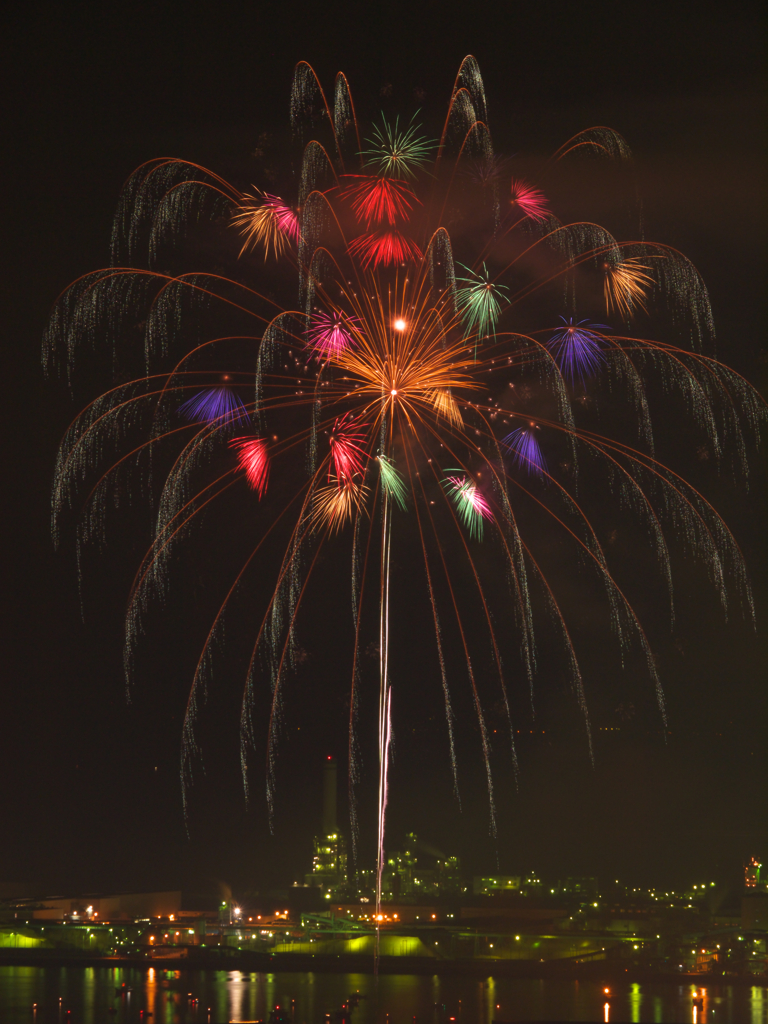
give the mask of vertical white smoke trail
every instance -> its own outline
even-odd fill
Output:
[[[385,491],[383,499],[380,607],[380,641],[379,645],[380,663],[379,726],[379,777],[376,900],[376,929],[375,968],[377,972],[380,942],[382,879],[384,864],[384,840],[387,799],[389,752],[391,736],[391,688],[388,683],[389,600],[391,522],[389,498]]]

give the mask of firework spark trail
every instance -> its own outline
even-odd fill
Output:
[[[97,415],[67,453],[65,458],[61,458],[66,446],[62,444],[57,462],[54,491],[52,501],[52,515],[51,530],[55,545],[59,544],[59,519],[67,500],[71,498],[71,488],[77,483],[76,477],[84,475],[84,469],[88,464],[88,455],[81,452],[87,433],[98,426],[105,418],[116,410],[113,408]],[[185,425],[152,437],[124,454],[103,473],[92,487],[84,503],[85,510],[100,487],[114,471],[124,463],[161,441],[176,434],[190,431],[190,425]],[[127,401],[135,401],[149,397],[145,394]],[[127,403],[120,403],[117,409],[122,407]],[[92,403],[91,409],[97,403]]]
[[[479,116],[483,122],[488,122],[487,105],[484,87],[478,64],[474,56],[468,55],[462,61],[454,83],[448,110],[440,140],[435,164],[439,164],[448,134],[455,103],[459,94],[464,93],[468,96],[472,120]]]
[[[594,126],[591,128],[582,130],[560,146],[550,158],[550,162],[558,161],[577,149],[589,147],[599,151],[609,158],[621,162],[632,162],[631,150],[626,141],[617,131],[605,126]]]
[[[707,540],[706,563],[714,577],[716,586],[724,612],[727,608],[727,593],[725,585],[723,563],[712,528],[706,521],[700,510],[685,496],[684,489],[690,490],[698,501],[712,514],[721,544],[726,543],[734,557],[733,567],[741,585],[745,586],[743,558],[731,535],[720,516],[703,495],[672,470],[647,454],[615,442],[610,443],[603,437],[592,435],[591,442],[596,448],[612,450],[650,471],[663,486],[670,489],[692,515],[695,522],[700,525]],[[751,594],[747,585],[748,600],[754,622],[754,609],[751,603]],[[590,444],[590,435],[585,431],[583,439]]]
[[[468,127],[459,151],[458,157],[452,171],[447,189],[445,191],[438,219],[439,223],[444,223],[452,188],[457,177],[459,162],[466,152],[471,158],[481,152],[485,159],[493,159],[493,149],[486,123],[474,119]]]
[[[221,424],[201,430],[186,446],[180,454],[167,476],[159,503],[153,550],[159,553],[153,558],[150,567],[155,580],[160,574],[156,568],[159,558],[167,549],[170,542],[191,519],[192,515],[188,516],[182,526],[175,529],[168,539],[160,546],[160,542],[177,520],[178,516],[188,508],[192,507],[195,515],[194,503],[229,473],[224,475],[192,496],[188,495],[186,488],[186,477],[191,466],[204,450],[204,446],[221,430]],[[265,487],[268,464],[262,460],[257,467],[260,484]],[[134,585],[127,621],[132,619],[132,601],[136,590]],[[260,454],[264,454],[264,447],[262,443]],[[248,478],[248,467],[240,466],[245,469]]]
[[[382,878],[384,867],[384,856],[385,822],[388,797],[388,774],[392,732],[391,723],[391,686],[386,686],[381,714],[380,763],[378,831],[377,854],[376,905],[376,936],[374,973],[378,975],[378,966],[380,951],[381,920],[383,916],[381,912]]]
[[[150,362],[157,346],[153,344],[153,320],[170,288],[181,288],[181,293],[216,299],[232,310],[241,312],[267,323],[265,318],[244,306],[197,283],[198,274],[187,274],[175,277],[152,270],[119,266],[103,269],[83,275],[57,298],[50,326],[44,337],[43,350],[44,363],[48,368],[56,361],[56,335],[64,335],[67,352],[67,375],[69,380],[74,367],[75,343],[78,337],[77,326],[85,334],[84,325],[80,323],[84,299],[94,296],[100,301],[104,299],[102,286],[127,281],[129,285],[135,280],[156,283],[162,287],[152,299],[151,307],[147,314],[144,343],[146,364],[145,378],[151,379]],[[216,274],[207,273],[205,278],[222,284],[233,285],[250,297],[275,305],[275,301],[240,282],[235,282]],[[114,305],[114,296],[108,293],[109,302],[102,311],[98,301],[95,315],[90,305],[86,306],[88,321],[100,312],[106,316]],[[160,329],[160,354],[167,354],[167,335]],[[72,290],[76,296],[75,309],[71,308],[70,294]]]
[[[603,455],[611,462],[624,477],[646,512],[648,521],[655,545],[656,558],[662,569],[668,592],[670,608],[670,630],[673,626],[675,618],[673,581],[671,567],[670,555],[658,514],[648,496],[638,482],[626,468],[619,463],[617,459],[610,455],[605,446],[600,447],[595,445],[596,450],[600,450]]]
[[[688,403],[692,413],[698,422],[706,431],[708,439],[711,443],[717,460],[722,456],[721,446],[712,403],[707,396],[703,383],[696,376],[685,360],[690,359],[714,381],[723,386],[716,371],[728,370],[713,360],[701,361],[701,357],[696,353],[688,352],[667,344],[657,344],[652,347],[642,339],[625,336],[620,336],[613,340],[618,344],[628,342],[632,344],[638,353],[665,357],[673,371],[670,383],[675,383]],[[630,365],[633,365],[622,348],[621,351]],[[748,468],[744,464],[743,471],[748,476]],[[738,445],[739,454],[742,454],[742,445]],[[653,446],[649,445],[650,451],[653,455]],[[733,397],[725,389],[729,399]],[[753,429],[758,425],[752,422]]]
[[[496,280],[545,243],[551,244],[562,235],[567,254],[562,257],[560,265],[548,275],[522,286],[509,300],[510,306],[514,306],[538,291],[582,265],[592,263],[600,257],[620,260],[621,246],[604,228],[591,222],[576,222],[565,224],[557,222],[555,226],[515,255],[495,276]],[[568,248],[572,236],[579,237],[585,233],[594,240],[602,239],[585,250],[582,246],[576,254],[568,255]],[[624,247],[635,243],[624,243]]]
[[[149,393],[130,399],[102,412],[97,401],[88,408],[94,410],[95,416],[77,439],[72,447],[67,450],[66,441],[72,437],[72,427],[68,432],[57,461],[52,509],[52,532],[55,541],[58,535],[59,519],[65,500],[71,497],[71,490],[75,481],[72,477],[83,476],[90,463],[93,453],[93,446],[87,446],[88,436],[110,417],[137,400],[153,396]],[[132,457],[150,449],[157,442],[189,428],[168,431],[138,446],[118,460],[100,477],[86,500],[85,538],[94,535],[95,529],[103,539],[103,526],[101,512],[93,513],[90,508],[92,502],[103,497],[103,487],[109,475]],[[219,479],[224,479],[229,474],[225,473]]]
[[[158,529],[153,545],[142,560],[132,585],[126,616],[124,659],[126,694],[130,696],[133,654],[133,648],[141,631],[142,615],[146,612],[149,596],[146,585],[152,584],[160,591],[162,578],[162,560],[169,548],[195,515],[201,512],[209,503],[229,489],[235,481],[231,481],[213,492],[205,501],[200,502],[207,491],[217,487],[232,474],[228,471],[213,481],[205,488],[186,501],[171,518],[167,516],[162,528]],[[143,448],[147,448],[159,438],[154,438],[124,456],[105,473],[95,485],[86,501],[91,502],[112,471]],[[171,530],[177,518],[191,507],[191,513]],[[90,514],[85,521],[90,524]],[[165,541],[159,543],[165,533]]]
[[[566,647],[573,689],[576,693],[584,721],[590,760],[594,767],[594,755],[590,717],[581,672],[570,635],[562,613],[548,581],[529,548],[521,538],[507,490],[508,476],[504,473],[500,475],[491,467],[503,498],[502,506],[503,518],[511,528],[517,557],[512,554],[502,528],[499,532],[515,587],[518,605],[523,624],[523,649],[529,684],[531,714],[535,718],[532,663],[535,659],[535,642],[533,630],[533,619],[523,553],[530,559],[534,572],[544,587],[550,611],[560,627]],[[499,464],[504,465],[499,452]]]
[[[550,611],[560,626],[566,645],[573,684],[584,720],[590,760],[593,766],[595,765],[592,731],[589,710],[586,698],[581,672],[573,643],[564,618],[547,578],[527,545],[523,544],[524,549],[530,561],[534,571],[544,587]]]
[[[563,489],[561,485],[549,477],[563,496],[578,513],[588,532],[588,543],[584,542],[551,508],[547,510],[554,520],[563,526],[594,562],[601,577],[604,581],[614,614],[614,620],[620,639],[624,638],[619,617],[620,609],[625,612],[635,629],[643,651],[650,676],[654,683],[657,701],[662,718],[666,725],[666,714],[664,697],[654,660],[644,631],[631,605],[608,570],[604,555],[589,521],[577,504]],[[517,487],[543,507],[542,501],[521,485],[518,481],[514,481]],[[473,563],[467,550],[470,565],[475,575],[481,598],[485,604],[481,586]],[[580,674],[577,669],[576,676],[579,688],[580,701],[584,700]],[[586,704],[583,702],[583,710],[586,718],[591,750],[591,735]],[[496,653],[502,688],[506,700],[506,692],[497,651]],[[495,639],[491,623],[489,610],[485,607],[495,651]],[[549,585],[539,569],[542,580],[550,591]],[[507,703],[507,712],[509,717],[509,707]],[[462,538],[465,548],[467,543]]]
[[[275,588],[264,615],[252,649],[247,672],[241,712],[241,763],[245,766],[247,759],[246,748],[243,744],[243,737],[247,745],[254,746],[253,726],[251,716],[252,706],[253,676],[256,660],[262,641],[269,628],[269,619],[273,613],[281,585],[291,571],[295,560],[299,554],[302,540],[312,530],[312,521],[309,511],[313,489],[317,482],[317,475],[308,482],[300,513],[293,531],[290,544],[283,561]],[[267,799],[270,827],[272,827],[274,808],[275,776],[274,745],[280,714],[280,685],[283,663],[290,639],[295,618],[301,602],[297,602],[293,610],[290,625],[277,669],[272,679],[272,696],[267,737]],[[319,544],[301,590],[302,595],[305,590],[318,556],[322,548]],[[194,715],[193,692],[191,690],[188,705],[188,715],[191,707]],[[190,737],[194,739],[193,718]]]
[[[618,637],[623,666],[623,652],[626,639],[622,624],[621,615],[622,608],[627,602],[616,586],[608,570],[604,550],[600,544],[594,527],[578,502],[546,469],[542,468],[541,475],[555,486],[555,492],[567,510],[574,513],[578,524],[584,531],[584,537],[579,538],[575,530],[567,525],[561,515],[544,503],[542,499],[529,490],[517,478],[513,481],[517,489],[531,498],[542,508],[546,509],[554,521],[565,527],[568,532],[582,547],[599,567],[600,577],[603,581],[611,612],[611,623]]]
[[[665,700],[655,662],[645,633],[631,604],[609,571],[601,548],[598,544],[588,520],[582,512],[582,519],[596,545],[596,549],[585,543],[568,524],[550,508],[546,509],[555,522],[559,523],[593,562],[599,574],[604,580],[608,594],[618,602],[613,608],[623,610],[634,627],[646,661],[646,666],[650,677],[653,682],[659,710],[665,727],[667,723]],[[531,492],[526,490],[519,482],[515,481],[517,487],[525,492],[543,508],[547,507]],[[623,632],[615,611],[615,625],[619,632],[619,636],[623,641]],[[578,508],[573,499],[569,499],[572,505]]]
[[[353,858],[357,864],[359,832],[355,786],[359,780],[359,757],[355,731],[358,696],[359,674],[359,656],[362,603],[371,544],[374,531],[374,523],[371,517],[365,555],[362,565],[362,572],[357,595],[353,594],[353,610],[355,630],[348,730],[348,750],[349,764],[348,787],[350,810],[350,817]],[[359,524],[362,520],[362,514],[359,509],[356,519],[356,533]],[[374,493],[374,503],[378,495]]]
[[[204,673],[210,645],[216,628],[238,581],[253,558],[295,501],[302,495],[300,491],[288,504],[272,523],[246,562],[217,614],[202,650],[189,694],[182,731],[182,759],[181,763],[182,793],[185,821],[188,821],[188,789],[192,782],[191,759],[199,753],[194,730],[198,709],[198,691],[206,692]],[[188,523],[192,517],[202,511],[206,505],[222,492],[218,492],[199,506],[160,543],[178,517],[205,492],[199,492],[163,524],[134,581],[127,616],[126,643],[128,652],[131,638],[138,631],[134,621],[139,612],[133,610],[139,598],[146,604],[146,599],[142,592],[142,583],[150,578],[158,559],[176,536]],[[282,582],[290,570],[296,555],[295,545],[290,559],[284,563],[276,588],[257,637],[247,677],[241,717],[241,762],[245,794],[248,795],[246,740],[253,741],[252,726],[250,722],[250,705],[247,698],[251,691],[251,673],[253,661]],[[130,663],[126,660],[126,671],[130,676]],[[307,502],[305,496],[300,523]]]
[[[376,902],[377,934],[377,957],[381,894],[381,887],[384,864],[384,838],[387,785],[387,777],[391,731],[390,709],[391,699],[388,672],[389,638],[389,595],[390,573],[391,527],[390,501],[386,491],[383,495],[382,511],[379,647],[379,664],[380,670],[379,693],[379,799],[377,849]]]
[[[519,776],[519,767],[514,734],[514,729],[507,686],[502,665],[502,661],[494,627],[490,608],[475,564],[465,538],[459,529],[459,537],[465,553],[469,567],[475,582],[489,632],[489,636],[503,701],[509,731],[512,762],[516,783]],[[472,520],[468,524],[460,506],[457,510],[464,519],[471,537],[482,540],[482,533],[473,533],[482,523],[483,518],[494,520],[486,501],[479,492],[476,484],[471,484],[473,489],[470,501],[474,510]],[[490,774],[490,764],[488,760],[487,769]],[[495,821],[491,827],[495,829]]]
[[[274,521],[256,546],[237,577],[219,610],[203,647],[193,679],[187,703],[182,730],[182,757],[181,764],[182,794],[185,822],[188,822],[188,790],[192,781],[190,760],[199,753],[194,730],[198,709],[198,693],[206,693],[204,674],[209,647],[224,610],[239,580],[252,560],[262,547],[272,532],[290,508],[292,500]],[[146,604],[146,598],[142,591],[143,582],[151,577],[158,559],[177,534],[181,532],[193,516],[202,512],[206,505],[223,492],[219,490],[191,512],[189,516],[168,533],[176,518],[201,497],[202,492],[195,495],[163,528],[163,533],[168,534],[160,545],[162,534],[158,536],[149,552],[145,555],[132,587],[126,623],[134,623],[141,606],[135,610],[138,600]],[[281,582],[291,566],[284,565],[275,592],[265,615],[254,650],[257,648]],[[137,628],[135,623],[131,629],[126,629],[126,650]],[[241,762],[245,771],[245,753],[241,750]],[[130,674],[130,662],[126,661],[127,682]],[[244,775],[244,789],[248,795],[247,776]],[[243,712],[243,724],[246,713],[244,701]]]
[[[276,788],[276,743],[282,708],[282,699],[281,686],[284,674],[283,669],[293,634],[294,625],[301,601],[321,552],[323,545],[318,545],[305,577],[288,626],[275,677],[267,734],[267,796],[270,831],[274,832],[274,804]],[[293,568],[293,557],[288,566],[288,572]]]
[[[489,802],[490,833],[495,839],[497,832],[495,806],[492,774],[490,764],[490,745],[485,718],[473,670],[468,646],[454,590],[442,548],[438,548],[446,582],[451,598],[457,625],[461,639],[480,733]],[[434,522],[422,480],[418,477],[430,525],[434,531]]]
[[[350,125],[354,127],[354,136],[356,144],[355,153],[359,156],[361,168],[363,162],[361,150],[362,150],[354,104],[347,79],[343,72],[338,72],[335,80],[334,124],[336,139],[340,150],[344,147],[345,137],[349,135],[349,129]]]
[[[414,501],[414,506],[423,556],[435,632],[435,636],[441,675],[441,679],[449,742],[450,756],[455,795],[460,807],[461,803],[458,779],[458,764],[456,755],[454,731],[454,716],[450,697],[441,632],[437,608],[421,518],[418,506],[418,501]]]
[[[254,559],[291,507],[292,502],[285,507],[253,549],[237,574],[218,610],[207,635],[196,666],[187,706],[187,715],[196,713],[196,703],[195,696],[198,689],[208,690],[203,678],[209,655],[209,650],[226,609],[232,597]],[[189,727],[186,731],[187,748],[182,750],[182,766],[191,754],[199,751],[194,736],[194,720],[190,719]],[[249,790],[247,774],[247,758],[242,742],[245,737],[242,724],[245,720],[245,708],[241,724],[241,751],[240,758],[246,802],[249,797]],[[182,792],[185,811],[185,820],[188,820],[187,781],[190,777],[188,772],[182,772]],[[138,586],[134,580],[134,592]],[[187,723],[185,714],[185,727]]]
[[[391,520],[390,497],[384,489],[382,495],[382,518],[380,584],[379,663],[380,672],[379,691],[379,724],[378,731],[379,753],[378,818],[376,880],[376,927],[375,970],[377,974],[380,948],[380,938],[382,883],[385,856],[384,847],[386,810],[388,793],[388,772],[391,736],[391,687],[388,676],[389,634],[389,600],[391,533]]]

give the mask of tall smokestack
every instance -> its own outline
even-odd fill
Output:
[[[337,782],[336,759],[332,756],[327,756],[324,765],[323,788],[323,819],[322,826],[324,835],[332,835],[337,833]]]

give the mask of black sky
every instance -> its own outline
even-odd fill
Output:
[[[218,879],[239,888],[289,883],[308,867],[310,837],[318,824],[316,761],[335,737],[336,681],[319,644],[299,685],[294,725],[315,718],[327,733],[286,753],[275,837],[268,836],[261,795],[246,815],[237,774],[235,731],[222,728],[195,796],[190,840],[183,835],[177,761],[184,681],[174,677],[185,629],[183,612],[169,613],[165,634],[151,644],[145,687],[127,708],[121,678],[121,618],[132,552],[106,552],[85,592],[86,623],[80,617],[72,541],[54,554],[48,526],[50,485],[57,442],[76,410],[61,382],[44,382],[39,359],[41,334],[55,296],[75,277],[106,262],[111,218],[123,181],[137,164],[161,154],[189,158],[223,173],[245,174],[259,133],[286,124],[291,71],[299,58],[311,62],[328,88],[337,69],[345,70],[359,106],[376,112],[380,87],[392,83],[394,104],[412,111],[414,88],[426,91],[425,111],[442,111],[462,56],[474,52],[483,71],[496,147],[503,152],[549,153],[580,129],[599,123],[617,128],[633,146],[649,236],[681,248],[697,265],[709,287],[718,331],[718,354],[760,387],[764,382],[764,97],[761,4],[564,4],[304,4],[16,6],[3,42],[3,91],[11,122],[4,209],[5,511],[6,557],[0,763],[0,883],[21,880],[40,888],[200,887]],[[501,772],[499,852],[501,868],[687,884],[701,874],[734,881],[743,857],[767,855],[765,760],[765,601],[764,482],[756,459],[752,490],[737,493],[727,478],[701,476],[746,553],[757,595],[757,635],[736,616],[724,626],[697,570],[682,566],[679,619],[673,636],[659,631],[653,641],[668,696],[671,734],[665,747],[645,716],[597,744],[597,767],[590,768],[579,727],[560,708],[568,698],[544,681],[541,714],[552,738],[522,745],[519,793]],[[391,824],[393,840],[411,828],[477,870],[495,863],[495,845],[488,839],[479,764],[466,760],[464,812],[453,806],[437,706],[424,704],[399,746]],[[591,683],[597,726],[619,725],[615,712],[625,686],[610,658],[595,655]]]

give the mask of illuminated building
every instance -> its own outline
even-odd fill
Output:
[[[383,889],[386,896],[396,900],[402,898],[414,898],[420,896],[451,895],[463,892],[459,857],[441,857],[437,851],[430,851],[430,862],[428,867],[423,856],[419,857],[417,853],[419,842],[416,833],[407,833],[402,851],[394,851],[388,856],[383,881]]]
[[[591,901],[597,898],[599,893],[598,880],[594,877],[570,877],[565,879],[565,883],[558,883],[559,890],[562,895],[577,896],[583,897],[586,901]]]
[[[386,894],[392,898],[397,899],[403,896],[415,895],[426,881],[425,877],[419,880],[416,851],[417,838],[414,833],[408,833],[405,838],[404,846],[402,851],[394,851],[388,856],[383,881],[383,887]],[[425,870],[422,875],[426,874]]]
[[[75,921],[126,921],[138,918],[171,918],[180,913],[182,894],[179,890],[142,893],[91,894],[68,897],[44,897],[34,901],[34,909],[30,910],[34,919],[54,921],[68,919]]]
[[[460,861],[458,857],[450,857],[443,859],[439,859],[437,863],[438,887],[439,894],[451,894],[460,893],[464,891],[460,869]]]
[[[520,876],[509,876],[496,874],[488,877],[482,876],[474,876],[473,881],[473,895],[483,895],[494,894],[500,892],[519,892],[521,887],[521,880]]]
[[[544,886],[542,882],[538,877],[537,872],[533,872],[524,878],[521,888],[524,893],[529,894],[537,894],[544,891]]]
[[[761,862],[753,856],[745,866],[744,873],[744,891],[741,902],[741,927],[746,931],[753,934],[758,933],[762,935],[768,931],[768,884],[760,879]]]
[[[745,887],[749,889],[760,888],[765,888],[765,883],[761,884],[760,877],[761,863],[753,856],[745,866],[744,874],[745,876]]]

